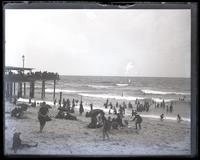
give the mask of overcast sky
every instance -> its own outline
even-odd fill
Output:
[[[49,10],[42,10],[38,9],[32,10],[7,9],[5,16],[5,66],[22,66],[22,56],[24,53],[25,59],[25,67],[32,67],[38,70],[45,71],[57,72],[61,75],[82,75],[115,76],[136,76],[159,77],[190,77],[191,41],[191,15],[190,10],[137,10],[76,10]]]

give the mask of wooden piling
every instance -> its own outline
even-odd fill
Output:
[[[22,97],[22,83],[20,81],[18,84],[19,91],[18,93],[18,97]]]
[[[13,87],[13,83],[11,81],[10,83],[10,99],[12,97]]]
[[[15,92],[16,88],[15,90],[15,82],[14,81],[13,86],[14,84],[13,89],[14,87],[13,92],[14,97],[16,95]]]
[[[60,92],[60,101],[59,99],[60,106],[61,108],[62,100],[62,92]]]
[[[41,98],[44,99],[45,97],[45,81],[43,79],[42,84],[42,89]]]
[[[34,87],[35,85],[33,80],[31,83],[30,81],[30,98],[34,98]]]
[[[54,88],[53,95],[53,99],[55,99],[55,92],[56,84],[56,80],[54,80]]]
[[[26,97],[26,83],[24,83],[24,97]]]

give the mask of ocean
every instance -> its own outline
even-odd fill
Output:
[[[82,97],[102,99],[106,99],[127,100],[129,101],[139,99],[152,99],[159,102],[163,99],[167,102],[168,101],[175,101],[181,98],[185,97],[185,100],[190,101],[191,89],[190,82],[190,78],[174,78],[152,77],[129,77],[95,76],[60,76],[60,80],[56,83],[56,98],[59,98],[59,92],[63,92],[63,96],[76,97]],[[46,99],[51,100],[53,96],[53,81],[47,81],[45,87],[46,95]],[[36,86],[36,98],[40,98],[41,88],[41,83],[37,81]]]

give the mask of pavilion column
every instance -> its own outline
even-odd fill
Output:
[[[20,81],[18,84],[18,97],[22,97],[22,83]]]
[[[26,81],[24,84],[24,97],[26,97]]]
[[[13,84],[14,83],[10,82],[10,91],[9,96],[12,97],[13,88]]]
[[[15,92],[15,81],[13,84],[13,89],[14,87],[13,92],[14,97],[16,95]]]
[[[42,84],[42,91],[41,98],[44,99],[45,97],[45,81],[43,79]]]
[[[30,82],[30,98],[34,98],[34,89],[35,83],[34,82]]]
[[[59,103],[61,108],[62,100],[62,92],[60,92],[60,98]]]
[[[54,80],[54,88],[53,95],[53,99],[55,99],[55,92],[56,84],[56,80]]]

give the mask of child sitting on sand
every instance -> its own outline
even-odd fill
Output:
[[[177,117],[177,121],[178,123],[182,121],[182,119],[180,115],[178,113]]]
[[[164,119],[164,114],[161,114],[160,116],[160,120],[163,121]]]
[[[38,144],[37,143],[33,145],[22,143],[22,139],[21,141],[20,136],[21,132],[15,132],[13,135],[13,141],[12,148],[14,151],[16,153],[18,149],[28,148],[33,147],[37,147]]]

